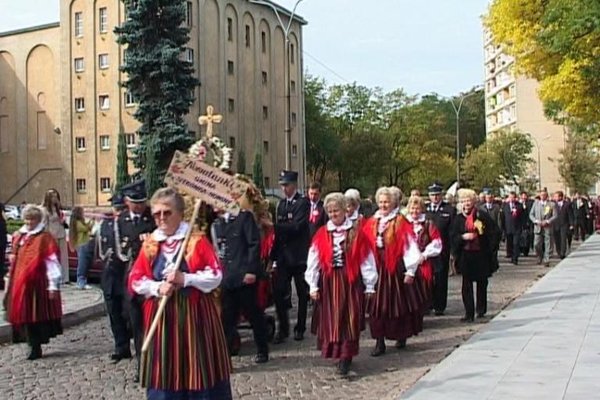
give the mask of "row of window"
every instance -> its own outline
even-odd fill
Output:
[[[107,177],[101,177],[100,180],[100,190],[103,192],[107,192],[105,193],[111,192],[112,188],[111,187],[111,179]],[[77,178],[79,179],[76,179],[76,189],[78,193],[86,193],[87,189],[87,184],[86,179],[81,178]]]
[[[230,43],[234,41],[233,22],[233,18],[227,18],[227,39]],[[251,25],[245,25],[245,47],[250,49],[251,45]],[[267,48],[267,39],[266,32],[262,30],[261,35],[261,52],[266,54]],[[290,44],[290,61],[293,65],[295,62],[295,48],[294,44]]]
[[[99,33],[103,34],[108,32],[108,12],[107,7],[101,7],[98,11],[98,29]],[[74,12],[74,36],[78,38],[83,37],[84,28],[83,21],[83,12]]]
[[[98,55],[98,63],[99,69],[107,69],[109,66],[109,56],[107,53],[103,53]],[[78,58],[74,58],[74,69],[76,73],[80,73],[84,71],[85,69],[85,61],[83,57],[76,57]]]
[[[110,110],[110,99],[109,95],[103,94],[98,96],[98,106],[100,110]],[[74,106],[76,112],[80,113],[85,111],[85,98],[81,97],[74,98]],[[124,101],[125,107],[131,107],[135,106],[136,102],[135,98],[131,92],[127,91],[125,95]]]
[[[77,152],[82,152],[86,151],[86,138],[78,135],[75,139],[75,144]],[[110,135],[99,135],[100,149],[103,150],[110,150]],[[129,148],[135,147],[136,143],[136,137],[134,133],[125,134],[125,138],[126,146]]]

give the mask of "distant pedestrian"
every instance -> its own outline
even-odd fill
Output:
[[[45,226],[43,218],[43,211],[40,206],[31,205],[24,207],[23,216],[25,224],[15,235],[13,242],[11,274],[5,299],[6,314],[8,322],[12,324],[13,336],[13,342],[28,342],[32,350],[27,359],[32,360],[42,357],[42,344],[47,344],[50,338],[62,333],[62,327],[61,323],[62,313],[61,297],[59,290],[61,279],[61,268],[58,262],[58,246],[52,235],[45,231]]]
[[[78,206],[73,208],[70,219],[69,226],[69,245],[72,250],[76,252],[77,256],[77,287],[83,290],[92,288],[87,283],[87,276],[90,265],[93,262],[95,241],[90,239],[91,231],[93,225],[93,221],[87,222],[85,220],[83,208]]]
[[[49,189],[44,196],[43,207],[46,214],[45,217],[46,230],[52,235],[58,244],[59,252],[59,260],[61,268],[63,283],[68,284],[69,280],[68,248],[66,238],[66,228],[68,228],[61,205],[60,195],[56,189]]]

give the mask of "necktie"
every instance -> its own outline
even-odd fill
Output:
[[[139,222],[139,217],[138,215],[134,215],[133,222],[135,227],[136,226],[137,226]]]

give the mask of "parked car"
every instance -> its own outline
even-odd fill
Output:
[[[4,208],[5,208],[5,212],[4,213],[7,221],[14,220],[19,220],[21,219],[20,212],[18,207],[14,205],[5,205]]]
[[[103,264],[102,260],[98,256],[98,250],[96,245],[94,243],[94,248],[93,261],[88,271],[88,280],[96,281],[100,280],[103,268]],[[78,261],[77,252],[69,248],[69,255],[68,259],[69,265],[69,275],[71,281],[76,281],[77,275],[77,269]]]

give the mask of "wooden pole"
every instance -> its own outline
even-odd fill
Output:
[[[146,336],[142,348],[142,354],[147,353],[165,308],[169,298],[167,295],[162,298],[154,318]],[[187,231],[175,264],[175,270],[179,270],[182,261],[185,254],[186,248],[192,233],[195,221],[196,221],[202,201],[200,200],[196,200],[192,217]]]

